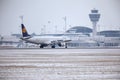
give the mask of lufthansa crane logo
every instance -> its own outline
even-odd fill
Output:
[[[25,33],[26,31],[25,27],[24,29],[23,27],[22,32]]]

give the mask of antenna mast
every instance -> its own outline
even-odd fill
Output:
[[[23,16],[24,15],[20,16],[21,22],[22,25],[23,23]]]

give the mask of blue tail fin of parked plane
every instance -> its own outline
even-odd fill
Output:
[[[22,36],[25,37],[30,37],[30,36],[27,31],[24,25],[25,24],[21,24],[22,30]]]

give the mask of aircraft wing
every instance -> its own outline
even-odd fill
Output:
[[[73,40],[71,40],[64,40],[64,42],[69,42]]]

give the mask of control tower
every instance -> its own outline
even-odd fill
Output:
[[[99,20],[100,16],[100,13],[99,15],[98,10],[94,9],[90,11],[92,12],[89,14],[89,17],[93,25],[93,36],[94,38],[97,34],[97,26],[96,25]]]

